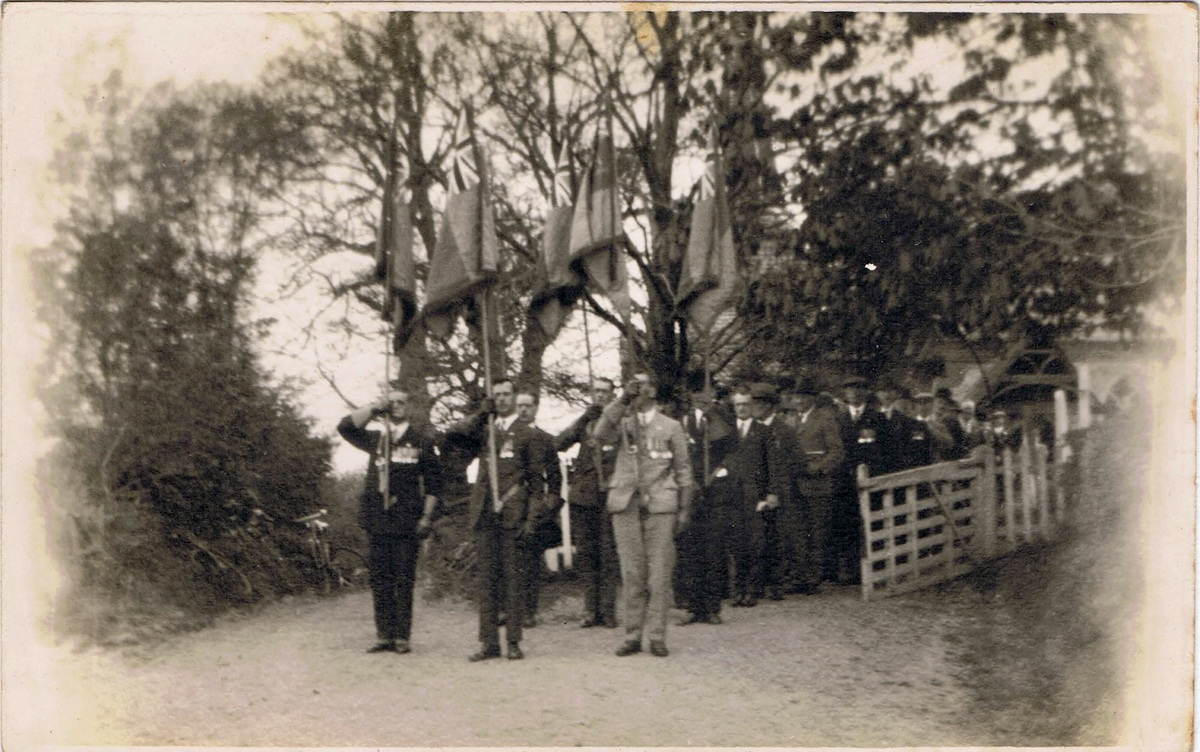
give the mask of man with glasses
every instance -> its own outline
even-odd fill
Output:
[[[378,643],[368,653],[409,653],[413,596],[420,539],[428,534],[441,490],[442,478],[440,463],[432,438],[409,422],[409,393],[395,389],[373,404],[355,411],[340,421],[337,431],[347,442],[369,454],[368,471],[361,498],[360,521],[367,534],[369,543],[368,561]],[[378,430],[368,430],[365,425],[381,417],[384,425]]]

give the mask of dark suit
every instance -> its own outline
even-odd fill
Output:
[[[722,467],[717,472],[727,496],[727,509],[729,516],[728,541],[735,567],[733,590],[736,597],[757,596],[763,587],[762,559],[764,544],[764,526],[762,514],[756,511],[757,503],[764,499],[768,489],[768,426],[753,420],[745,437],[736,432],[736,443],[726,456]]]
[[[762,511],[764,543],[762,569],[762,583],[777,591],[783,587],[786,580],[793,576],[797,557],[797,538],[799,529],[798,510],[792,491],[792,478],[799,472],[800,464],[794,446],[795,439],[790,427],[781,415],[773,415],[770,423],[760,422],[766,427],[767,461],[767,492],[776,496],[780,505],[775,509]]]
[[[561,507],[562,478],[559,460],[553,444],[553,437],[536,426],[530,426],[533,442],[543,454],[544,474],[544,491],[531,500],[535,528],[540,529],[544,526],[553,526]],[[542,555],[545,549],[540,540],[535,540],[535,536],[528,536],[522,542],[525,554],[525,564],[523,586],[526,594],[525,615],[531,617],[536,615],[540,591]]]
[[[728,491],[720,488],[720,482],[711,477],[715,469],[722,466],[728,453],[737,444],[731,418],[723,415],[714,407],[699,417],[695,410],[689,410],[681,421],[688,439],[689,453],[697,488],[693,501],[691,523],[682,531],[677,540],[678,560],[676,571],[676,590],[678,603],[696,617],[701,618],[719,613],[723,596],[728,584],[728,554],[726,539]],[[708,445],[707,458],[708,473],[706,478],[705,441]]]
[[[883,428],[879,439],[881,459],[881,472],[896,472],[907,469],[932,464],[932,439],[929,435],[925,424],[894,409],[890,416],[884,412],[880,413]]]
[[[835,486],[833,515],[831,527],[831,553],[836,576],[841,582],[858,583],[863,534],[861,514],[859,508],[856,474],[859,465],[866,465],[871,476],[885,472],[880,439],[885,432],[881,413],[869,406],[861,406],[856,417],[852,417],[849,407],[841,408],[839,415],[845,448],[846,460]]]
[[[793,477],[793,495],[797,512],[797,557],[795,573],[798,587],[811,590],[822,582],[832,512],[834,477],[841,470],[844,460],[844,443],[836,417],[831,409],[815,406],[806,413],[794,416],[792,423],[795,455],[799,464],[798,472]]]
[[[584,621],[616,624],[616,595],[620,577],[619,563],[610,519],[605,507],[606,483],[612,476],[617,450],[615,443],[598,441],[590,435],[602,410],[598,406],[591,408],[554,439],[555,449],[561,453],[578,443],[579,450],[570,467],[569,482],[569,500],[572,537],[576,548],[576,560],[584,591]],[[598,473],[596,462],[598,455],[601,466]]]
[[[497,484],[502,504],[498,513],[490,489],[487,443],[488,417],[479,413],[450,428],[446,439],[478,454],[479,462],[478,475],[471,494],[468,522],[476,534],[479,574],[480,640],[487,649],[499,647],[498,616],[501,609],[507,613],[507,642],[511,645],[521,641],[525,601],[522,576],[524,570],[521,539],[533,530],[537,508],[535,500],[543,494],[545,479],[545,453],[528,426],[514,420],[506,430],[496,425]],[[504,608],[500,608],[502,592]]]
[[[338,432],[348,443],[370,454],[368,468],[360,505],[360,522],[368,534],[369,548],[368,561],[377,635],[381,642],[410,639],[413,593],[420,542],[416,530],[424,506],[424,495],[440,497],[442,480],[440,464],[431,437],[411,427],[391,439],[391,461],[388,471],[388,490],[392,500],[386,509],[381,488],[384,444],[382,431],[357,427],[349,415],[338,424]]]

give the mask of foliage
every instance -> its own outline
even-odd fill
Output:
[[[203,613],[303,587],[283,539],[271,533],[270,521],[294,518],[319,503],[320,484],[329,467],[330,443],[312,436],[310,423],[298,413],[286,386],[272,383],[257,362],[253,342],[263,325],[247,319],[248,295],[255,267],[258,191],[279,183],[281,150],[291,133],[257,108],[257,99],[219,88],[182,93],[159,88],[139,103],[112,78],[108,84],[120,106],[104,105],[96,114],[106,144],[81,161],[75,149],[64,155],[62,177],[83,189],[50,246],[39,251],[36,261],[45,289],[43,315],[60,347],[52,350],[45,402],[58,448],[48,463],[73,493],[47,495],[60,505],[69,562],[82,588],[144,601],[158,597],[181,608]]]

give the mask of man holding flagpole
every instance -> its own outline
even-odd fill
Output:
[[[485,399],[477,412],[447,430],[447,440],[478,455],[479,469],[470,500],[468,522],[475,534],[478,559],[479,638],[482,648],[468,659],[474,662],[501,657],[499,634],[499,615],[502,610],[506,613],[507,658],[515,661],[524,657],[520,647],[525,607],[523,544],[535,531],[537,504],[545,486],[545,453],[535,440],[529,426],[518,421],[513,383],[504,377],[493,381],[491,396]],[[494,477],[489,471],[487,455],[492,441],[496,448]]]

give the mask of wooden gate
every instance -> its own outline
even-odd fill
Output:
[[[864,550],[861,565],[862,594],[865,601],[919,589],[965,574],[980,563],[1035,541],[1052,539],[1064,519],[1060,497],[1050,493],[1047,484],[1047,448],[1042,444],[1025,441],[1017,451],[1007,447],[998,452],[987,446],[978,447],[969,458],[872,477],[860,465],[858,479],[859,504],[864,527]],[[1052,498],[1059,500],[1052,509]]]

